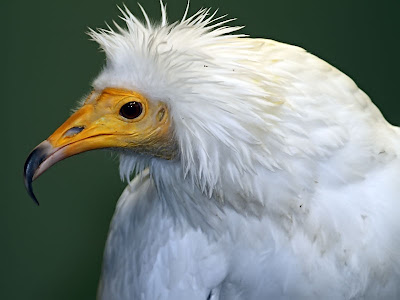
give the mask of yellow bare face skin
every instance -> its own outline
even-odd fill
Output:
[[[24,166],[25,185],[28,192],[36,203],[39,204],[32,190],[32,182],[56,162],[76,154],[95,149],[105,148],[128,149],[141,154],[146,154],[165,159],[173,159],[177,152],[177,145],[173,137],[173,131],[171,127],[171,120],[168,109],[165,103],[161,102],[148,101],[144,96],[136,92],[117,88],[106,88],[100,93],[93,92],[86,100],[83,106],[78,110],[47,139],[40,144],[31,152]]]
[[[100,93],[92,93],[81,108],[77,111],[46,140],[34,149],[35,155],[27,161],[29,168],[31,179],[34,180],[55,163],[66,158],[86,151],[103,148],[129,149],[142,154],[146,154],[165,159],[171,159],[175,157],[177,147],[172,132],[168,108],[163,102],[150,102],[143,96],[136,92],[122,89],[106,88]],[[141,108],[139,114],[133,118],[128,118],[121,114],[121,108],[128,103],[133,103]]]
[[[171,123],[168,112],[167,106],[162,102],[156,103],[151,103],[144,97],[140,94],[133,91],[113,88],[106,88],[99,94],[92,93],[87,99],[83,106],[77,111],[46,140],[55,148],[65,147],[64,152],[65,158],[88,150],[103,148],[128,148],[138,152],[148,154],[167,159],[173,158],[175,154],[175,147],[172,136]],[[130,102],[135,102],[143,108],[140,115],[132,119],[125,118],[120,113],[121,107]]]

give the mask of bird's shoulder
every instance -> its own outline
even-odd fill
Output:
[[[122,298],[128,297],[151,299],[206,299],[215,282],[220,282],[226,273],[226,258],[220,247],[214,242],[209,242],[207,235],[200,230],[181,222],[174,217],[172,211],[166,207],[158,193],[149,171],[145,170],[136,176],[125,189],[120,198],[111,225],[104,256],[102,275],[99,290],[99,299],[109,299],[118,295]]]

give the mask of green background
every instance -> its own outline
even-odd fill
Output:
[[[90,91],[90,84],[105,61],[97,46],[85,34],[87,27],[104,27],[104,21],[116,20],[119,13],[116,5],[123,1],[92,0],[88,1],[24,1],[0,3],[2,15],[1,46],[2,69],[1,74],[1,151],[2,166],[1,170],[0,249],[0,299],[94,299],[101,267],[102,255],[109,224],[117,199],[125,185],[119,180],[117,159],[105,150],[85,153],[62,162],[52,168],[33,185],[42,206],[35,206],[24,190],[22,175],[24,162],[31,149],[53,132],[68,116],[82,95]],[[399,36],[400,22],[398,1],[254,1],[191,0],[191,13],[202,7],[220,8],[220,13],[239,18],[233,23],[247,26],[241,31],[255,37],[266,37],[301,46],[329,62],[351,76],[362,89],[366,91],[392,124],[400,125],[399,80]],[[168,0],[169,19],[174,21],[182,16],[187,0]],[[140,1],[154,20],[159,18],[158,0]],[[124,0],[128,7],[138,15],[139,11],[135,1]]]

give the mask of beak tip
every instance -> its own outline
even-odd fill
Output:
[[[25,187],[29,195],[36,204],[39,205],[39,203],[33,191],[32,185],[33,179],[34,181],[36,171],[39,166],[46,158],[48,156],[50,145],[47,141],[42,143],[31,152],[26,161],[24,167],[24,181]]]
[[[25,187],[29,195],[34,202],[35,204],[39,206],[39,202],[36,197],[33,191],[32,184],[32,180],[28,180],[29,179],[24,176],[24,181]]]
[[[39,206],[39,203],[33,191],[32,182],[32,176],[29,176],[29,172],[27,177],[26,165],[25,163],[24,174],[24,184],[27,191],[30,197],[31,197],[35,204]]]

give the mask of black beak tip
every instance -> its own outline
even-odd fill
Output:
[[[36,197],[33,191],[32,184],[32,180],[28,180],[28,178],[24,176],[24,181],[25,187],[30,197],[31,197],[35,204],[39,206],[40,205],[39,202]]]
[[[33,177],[37,169],[44,160],[46,159],[47,155],[47,147],[42,143],[31,152],[28,157],[25,163],[24,168],[24,181],[25,187],[29,195],[38,206],[39,202],[34,194],[32,186]]]

